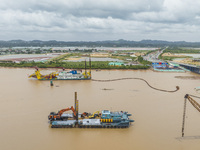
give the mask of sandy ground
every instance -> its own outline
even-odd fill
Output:
[[[136,56],[142,56],[146,54],[142,52],[141,53],[137,52],[133,54]]]
[[[111,56],[111,54],[107,53],[94,53],[89,56],[94,57],[107,57]]]
[[[189,79],[196,80],[200,80],[200,76],[175,76],[175,78],[184,79]]]
[[[195,65],[200,65],[200,62],[195,62],[190,58],[184,58],[186,59],[174,60],[173,59],[174,62],[183,63]],[[165,53],[161,55],[164,56],[173,57],[177,57],[182,58],[186,56],[184,55],[175,55],[171,53]]]
[[[195,62],[190,58],[184,58],[186,59],[178,60],[172,60],[175,62],[188,64],[195,65],[199,66],[200,64],[200,62]]]
[[[171,53],[163,53],[162,56],[175,57],[187,57],[184,55],[175,55]]]

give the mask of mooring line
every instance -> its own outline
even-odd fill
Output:
[[[141,80],[145,82],[149,87],[155,90],[161,91],[164,92],[175,92],[179,90],[180,89],[179,86],[176,86],[176,90],[170,91],[156,88],[150,85],[145,79],[139,78],[118,78],[118,79],[104,80],[100,80],[92,79],[92,81],[101,82],[109,82],[123,80],[127,80],[132,79]]]

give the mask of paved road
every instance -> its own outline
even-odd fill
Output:
[[[151,53],[147,54],[149,55],[143,56],[143,59],[151,62],[163,62],[163,60],[160,60],[158,59],[159,55],[163,53],[163,51],[167,48],[163,48],[165,49],[155,51]]]

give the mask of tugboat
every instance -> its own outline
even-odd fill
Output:
[[[129,112],[124,111],[112,112],[108,110],[102,110],[100,114],[99,111],[95,112],[93,115],[89,115],[92,113],[83,112],[82,114],[78,113],[78,105],[77,94],[75,91],[75,109],[72,105],[70,108],[63,109],[59,111],[58,112],[58,113],[53,112],[52,111],[48,117],[51,128],[97,128],[127,128],[130,126],[131,122],[134,122],[134,120],[129,119],[129,115],[130,116],[132,115],[127,113]],[[67,114],[63,112],[68,111],[71,110],[74,112],[71,114]]]

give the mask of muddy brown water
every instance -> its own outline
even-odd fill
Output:
[[[28,79],[27,74],[34,73],[33,69],[0,68],[1,77],[0,80],[0,135],[0,150],[31,150],[80,149],[87,150],[91,149],[100,150],[104,149],[125,150],[188,150],[199,150],[200,144],[200,113],[196,110],[188,103],[187,107],[185,133],[185,138],[181,139],[181,131],[184,96],[187,93],[200,96],[193,88],[200,86],[199,80],[179,79],[174,76],[199,76],[192,73],[162,73],[150,71],[121,71],[117,70],[109,71],[92,71],[92,77],[95,79],[109,79],[131,77],[138,77],[146,79],[153,87],[169,90],[176,90],[175,86],[180,86],[180,91],[173,93],[169,93],[156,91],[148,87],[145,82],[137,80],[128,80],[104,83],[91,81],[54,81],[54,86],[50,88],[50,82]],[[50,112],[59,110],[63,108],[69,107],[74,105],[74,92],[78,91],[79,107],[79,112],[93,112],[98,110],[109,109],[113,111],[125,110],[132,114],[130,118],[136,121],[127,129],[50,129],[47,118]],[[42,74],[50,70],[41,70]],[[101,90],[103,89],[113,89],[111,90]],[[200,99],[196,99],[200,103]]]

